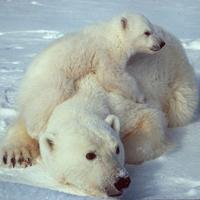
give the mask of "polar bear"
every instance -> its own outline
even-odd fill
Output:
[[[162,28],[162,27],[154,25],[154,30],[159,36],[163,38],[166,43],[165,47],[156,54],[152,55],[141,53],[135,55],[131,57],[127,64],[127,69],[130,74],[135,76],[136,80],[140,86],[143,93],[146,99],[147,107],[138,104],[130,107],[131,103],[123,104],[125,103],[125,99],[118,99],[117,95],[114,100],[112,99],[113,104],[116,104],[117,112],[113,112],[127,125],[121,130],[122,134],[122,140],[125,148],[126,162],[131,163],[139,163],[156,157],[165,150],[168,145],[167,140],[163,141],[158,135],[163,134],[167,131],[166,127],[172,127],[184,126],[191,122],[196,117],[199,95],[197,82],[194,71],[188,60],[184,50],[179,40],[172,34]],[[122,101],[124,102],[121,106],[117,105]],[[142,117],[137,118],[141,113]],[[146,113],[144,118],[143,112]],[[159,134],[155,134],[158,130]]]
[[[145,17],[136,14],[132,15],[124,14],[104,23],[95,25],[84,29],[80,32],[69,34],[57,40],[45,50],[33,61],[26,74],[21,87],[19,97],[19,110],[24,119],[29,132],[33,135],[43,131],[50,115],[56,105],[57,105],[74,94],[76,90],[76,86],[75,82],[80,78],[91,72],[96,74],[97,79],[106,90],[118,93],[126,97],[136,97],[140,103],[144,98],[134,77],[129,75],[126,71],[126,63],[130,56],[138,52],[144,52],[151,54],[160,50],[165,44],[161,37],[156,34],[151,23]]]
[[[130,183],[130,179],[124,165],[125,158],[123,145],[120,139],[120,123],[118,117],[112,114],[107,93],[99,84],[94,75],[88,75],[78,83],[79,89],[75,95],[55,108],[48,122],[46,130],[38,137],[38,141],[41,158],[41,162],[44,163],[45,170],[59,183],[63,186],[69,186],[88,195],[99,196],[103,197],[110,196],[117,196],[122,194],[124,189],[128,187]],[[13,148],[18,148],[11,152],[10,149],[2,149],[7,153],[0,156],[4,158],[1,162],[12,167],[26,166],[31,164],[33,153],[35,154],[34,148],[32,140],[28,134],[24,132],[23,127],[18,126],[18,131],[20,138],[16,139],[12,138],[13,142]],[[22,156],[24,148],[27,148],[32,155],[26,153]],[[11,142],[11,138],[4,141],[4,145]],[[16,132],[16,127],[12,127],[14,128]],[[25,142],[25,145],[21,144]]]
[[[39,140],[41,157],[47,171],[61,184],[74,186],[87,194],[95,196],[117,196],[122,194],[123,190],[128,187],[130,183],[130,179],[126,170],[124,167],[124,149],[120,137],[120,123],[118,117],[110,113],[109,103],[106,97],[105,91],[95,83],[96,79],[89,76],[84,79],[80,85],[78,93],[71,98],[56,107],[49,120],[46,131],[41,136]]]
[[[140,53],[135,55],[130,58],[127,64],[127,69],[130,74],[134,75],[147,101],[162,110],[165,114],[168,122],[167,122],[169,127],[174,127],[187,125],[193,119],[194,119],[198,104],[198,96],[199,98],[197,82],[193,68],[190,64],[187,57],[185,52],[179,40],[172,34],[162,28],[162,27],[154,25],[154,30],[159,36],[163,38],[166,44],[164,48],[160,51],[155,54],[151,55]]]

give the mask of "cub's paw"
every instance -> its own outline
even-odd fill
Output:
[[[35,144],[31,145],[21,145],[17,144],[19,145],[6,145],[2,147],[0,154],[0,165],[3,166],[12,168],[16,167],[20,167],[25,168],[29,166],[31,166],[36,162],[36,158],[37,158],[39,154],[39,150],[38,145]]]

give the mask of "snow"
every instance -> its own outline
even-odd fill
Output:
[[[16,1],[12,0],[0,0],[0,109],[0,136],[4,135],[8,126],[16,115],[15,109],[16,101],[15,99],[20,81],[23,76],[27,66],[35,55],[51,41],[61,36],[66,32],[74,31],[79,29],[94,22],[108,19],[113,16],[126,11],[134,11],[145,14],[152,22],[163,26],[177,36],[182,42],[192,65],[194,66],[198,80],[200,79],[200,0],[161,0],[108,0],[63,0],[57,1],[39,0],[35,1],[25,0]],[[137,166],[127,166],[132,178],[131,186],[126,192],[122,199],[130,200],[135,199],[139,200],[150,199],[200,199],[200,150],[199,146],[200,136],[200,120],[198,116],[195,121],[187,126],[169,130],[167,134],[174,146],[165,154],[159,158]],[[72,193],[70,189],[67,191],[54,183],[48,175],[46,175],[41,166],[37,166],[24,170],[12,170],[0,169],[0,199],[9,200],[19,199],[22,200],[33,198],[36,200],[55,200],[68,199],[77,200],[90,199],[92,198],[71,195],[66,193]],[[29,185],[36,185],[39,187],[33,187]]]

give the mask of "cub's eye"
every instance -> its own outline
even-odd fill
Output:
[[[96,154],[92,152],[90,152],[86,154],[86,158],[89,160],[94,160],[96,158]]]
[[[119,154],[120,153],[120,149],[118,145],[116,148],[116,154]]]
[[[147,36],[150,36],[151,34],[151,32],[147,31],[143,33]]]

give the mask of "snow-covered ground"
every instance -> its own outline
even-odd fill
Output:
[[[17,88],[26,68],[34,56],[51,41],[69,31],[74,31],[94,22],[109,19],[110,17],[125,11],[136,11],[144,14],[153,22],[161,25],[176,35],[182,41],[191,62],[195,69],[198,79],[200,79],[200,0],[100,0],[62,0],[58,1],[48,0],[38,0],[34,1],[28,0],[0,0],[0,137],[4,134],[9,123],[15,115],[15,100]],[[127,200],[138,199],[200,199],[200,120],[198,117],[196,121],[185,127],[169,130],[168,135],[176,145],[174,149],[157,159],[138,166],[128,166],[132,179],[131,187],[127,191],[123,198]],[[11,200],[18,199],[23,200],[33,198],[36,200],[41,200],[46,199],[50,200],[73,199],[86,199],[86,197],[81,197],[75,196],[40,188],[5,182],[0,182],[0,200]],[[15,179],[13,175],[12,171],[4,171],[0,170],[0,181],[15,181],[26,182],[26,178],[31,175],[26,170],[27,177],[22,175],[22,180]],[[44,186],[43,181],[47,178],[40,179],[35,175],[35,180],[31,180],[41,186]],[[25,172],[19,171],[19,174]]]

